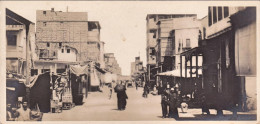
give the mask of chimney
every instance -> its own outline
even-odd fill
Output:
[[[54,12],[54,8],[51,8],[51,12]]]
[[[67,13],[68,11],[68,5],[66,9],[67,9]]]

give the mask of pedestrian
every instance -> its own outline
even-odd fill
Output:
[[[113,90],[115,81],[114,80],[108,85],[109,89],[109,99],[113,98],[112,97]]]
[[[148,87],[145,83],[144,90],[143,97],[146,98],[148,97],[148,93],[149,91]]]
[[[138,90],[138,83],[139,82],[135,81],[136,90]]]
[[[126,89],[125,86],[124,86],[121,84],[117,84],[114,89],[117,94],[117,102],[118,110],[125,110],[126,106],[127,102],[126,104],[126,99],[128,99],[128,97],[126,93]]]
[[[178,98],[177,92],[173,89],[175,88],[171,88],[170,92],[168,96],[170,97],[168,98],[169,104],[169,112],[168,117],[171,118],[175,118],[175,119],[179,118],[177,107],[177,102],[178,104],[177,99],[178,101],[177,97]]]
[[[27,102],[23,102],[23,103],[19,109],[16,111],[19,112],[19,116],[17,120],[20,121],[30,121],[30,112],[31,112],[29,108],[28,109],[28,105]]]
[[[202,114],[203,116],[205,112],[206,114],[209,115],[210,115],[210,112],[208,107],[206,103],[206,98],[204,90],[202,90],[201,97],[201,101],[202,105],[201,103],[202,107]]]
[[[166,89],[162,89],[161,96],[161,100],[162,114],[162,118],[166,118],[166,117],[168,113],[168,112],[167,105],[168,107],[167,102],[167,98],[168,100],[167,96]]]

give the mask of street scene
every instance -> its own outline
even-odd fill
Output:
[[[113,5],[105,4],[100,6],[111,7],[112,12],[108,14],[99,13],[88,4],[89,8],[78,4],[64,5],[62,9],[58,7],[51,7],[43,2],[43,6],[33,6],[25,10],[20,11],[16,8],[7,5],[5,9],[6,29],[6,121],[144,121],[246,121],[257,121],[257,117],[256,50],[256,6],[201,6],[197,11],[195,6],[190,12],[173,10],[168,12],[164,11],[151,11],[143,5],[144,10],[127,11],[136,4],[117,3]],[[114,15],[118,5],[122,6],[122,11]],[[117,22],[113,21],[117,17]]]

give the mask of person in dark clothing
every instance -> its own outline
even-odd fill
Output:
[[[81,77],[76,75],[72,73],[71,74],[71,83],[72,95],[73,103],[75,103],[77,105],[81,105],[83,103],[83,99],[82,86]]]
[[[207,106],[206,101],[206,97],[204,91],[202,91],[201,97],[201,101],[202,105],[201,103],[202,107],[202,113],[203,115],[205,111],[207,115],[210,115],[210,112],[208,107]]]
[[[162,118],[166,118],[167,114],[168,114],[167,105],[167,98],[168,100],[166,90],[162,90],[164,91],[161,91],[161,100],[162,114]]]
[[[117,84],[115,88],[115,92],[117,93],[117,102],[118,110],[125,110],[127,102],[126,103],[126,99],[128,99],[128,97],[126,93],[126,89],[125,86],[124,86],[121,84]],[[119,88],[117,87],[121,87]],[[122,87],[122,90],[121,88]]]
[[[170,92],[168,96],[170,97],[168,98],[169,104],[169,113],[168,117],[171,118],[177,118],[175,119],[179,118],[177,107],[177,103],[178,97],[177,92],[173,89],[175,88],[171,88]]]
[[[51,87],[50,78],[51,80],[50,72],[46,72],[46,73],[39,75],[34,85],[31,87],[30,92],[30,109],[34,108],[37,104],[38,104],[40,111],[41,112],[45,113],[50,112],[50,101],[51,95],[52,93],[50,87]]]
[[[148,94],[149,90],[147,84],[146,86],[145,84],[144,89],[143,97],[146,98],[148,97]]]
[[[139,82],[135,81],[136,90],[138,90],[138,83]]]

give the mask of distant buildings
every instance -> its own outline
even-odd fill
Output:
[[[140,60],[140,57],[135,57],[135,61],[133,62],[131,62],[131,75],[134,75],[138,73],[143,73],[144,72],[143,61]]]
[[[106,53],[104,54],[105,66],[105,70],[114,74],[115,74],[121,75],[122,71],[121,73],[121,68],[117,62],[116,57],[115,59],[114,53]]]
[[[146,69],[143,65],[143,61],[140,60],[140,57],[135,57],[135,61],[133,62],[131,62],[131,75],[132,79],[137,80],[144,81],[146,80],[146,76],[145,75]]]

